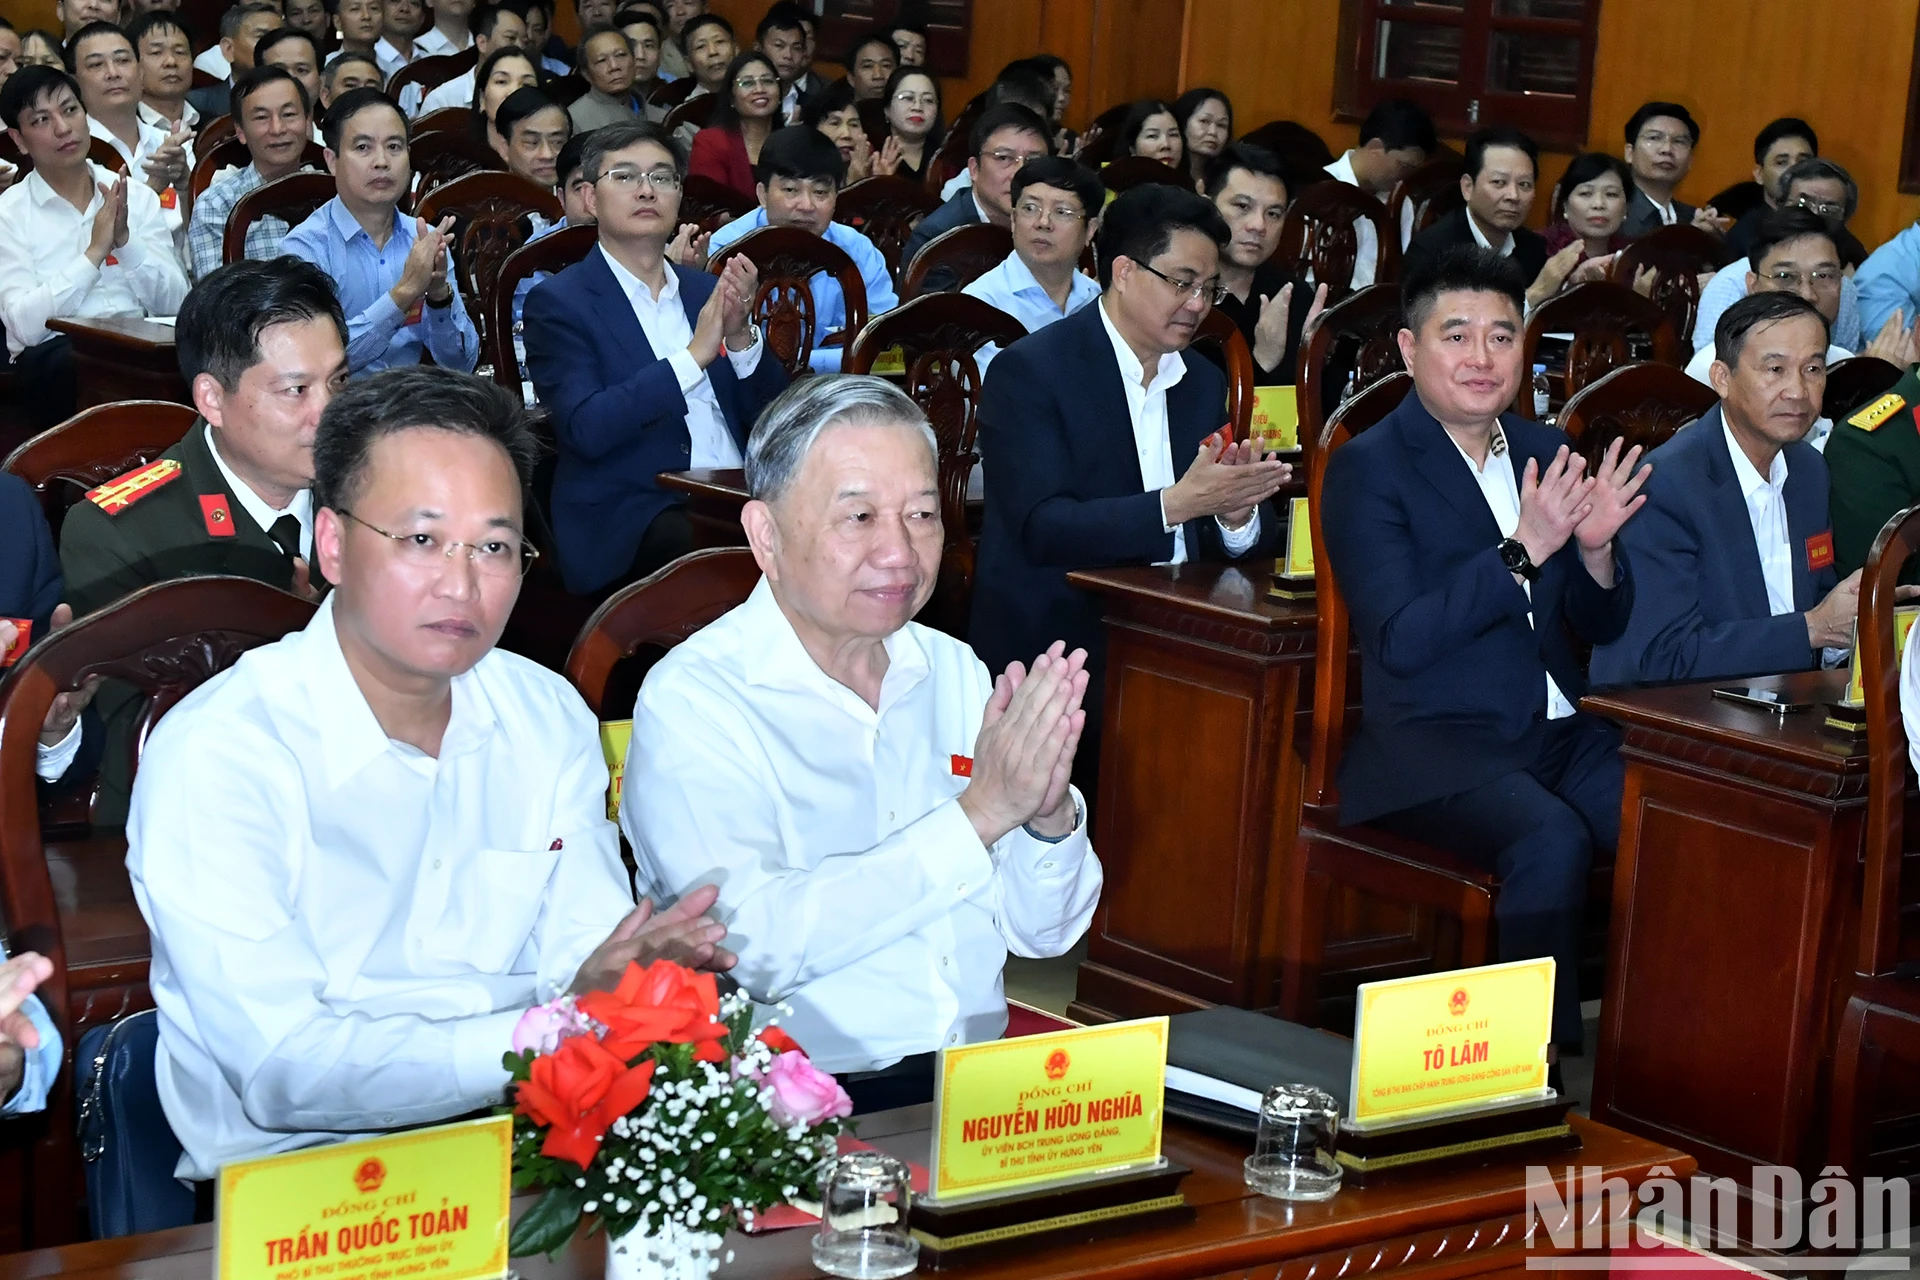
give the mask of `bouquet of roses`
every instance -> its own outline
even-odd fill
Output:
[[[646,968],[630,964],[615,990],[556,999],[523,1015],[504,1063],[513,1076],[514,1189],[545,1188],[545,1194],[513,1227],[509,1251],[518,1256],[561,1249],[586,1216],[611,1239],[703,1237],[713,1245],[732,1226],[751,1226],[754,1215],[812,1189],[811,1172],[831,1154],[851,1102],[833,1077],[815,1068],[798,1045],[775,1025],[753,1031],[751,1001],[740,991],[719,999],[714,975],[659,960]]]

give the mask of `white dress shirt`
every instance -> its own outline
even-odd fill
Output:
[[[1356,291],[1373,284],[1378,251],[1378,242],[1374,225],[1370,219],[1358,218],[1352,224],[1356,238],[1356,263],[1351,287]],[[1368,191],[1357,179],[1352,164],[1353,151],[1349,150],[1323,168],[1335,180]],[[1399,230],[1402,251],[1412,240],[1415,211],[1413,202],[1409,200],[1403,208]],[[1312,283],[1309,269],[1308,280]]]
[[[374,57],[384,80],[388,80],[398,71],[422,54],[416,41],[412,44],[408,53],[403,54],[387,37],[383,36],[374,44]]]
[[[1920,769],[1920,659],[1916,659],[1916,650],[1920,648],[1920,626],[1914,626],[1909,631],[1903,647],[1900,672],[1900,706],[1908,743],[1909,758],[1916,769]]]
[[[430,26],[426,31],[415,37],[413,42],[414,60],[429,56],[440,56],[463,51],[471,46],[472,38],[468,32],[460,31],[458,43],[435,26]]]
[[[962,292],[986,302],[1016,319],[1031,333],[1078,311],[1100,298],[1100,288],[1094,280],[1076,270],[1071,273],[1068,298],[1064,309],[1057,303],[1016,252],[1010,254],[1000,263],[965,286]],[[980,372],[984,374],[1000,348],[990,342],[974,356]]]
[[[229,491],[263,531],[270,534],[274,524],[286,515],[294,515],[300,526],[300,556],[312,561],[313,512],[311,491],[303,488],[295,493],[288,507],[276,510],[230,468],[219,451],[214,431],[209,423],[204,429],[207,448],[226,482]]]
[[[97,117],[88,115],[90,136],[109,142],[127,163],[130,185],[147,185],[144,162],[166,143],[170,132],[164,125],[150,122],[143,115],[137,120],[138,145],[131,149]],[[183,193],[170,187],[159,196],[162,216],[174,241],[176,253],[185,261],[186,201],[181,198]],[[187,170],[190,175],[195,162],[192,138],[183,143]]]
[[[814,663],[763,578],[747,601],[675,648],[646,676],[635,710],[620,817],[645,883],[670,895],[718,883],[738,980],[763,1007],[785,1002],[795,1011],[782,1022],[823,1070],[872,1070],[936,1048],[999,1038],[1007,1025],[1002,973],[1007,953],[1045,958],[1065,953],[1087,929],[1103,877],[1082,819],[1064,840],[1048,843],[1019,828],[986,848],[956,799],[969,783],[954,766],[972,755],[994,682],[968,645],[913,622],[885,640],[889,661],[876,710]]]
[[[666,360],[673,368],[687,406],[686,421],[690,439],[690,468],[736,468],[742,465],[741,449],[727,425],[706,372],[687,350],[694,333],[682,303],[679,277],[670,264],[664,266],[665,284],[657,295],[602,247],[597,247],[629,299],[636,318],[657,358]],[[762,339],[742,353],[726,353],[737,377],[744,380],[757,369],[765,343]]]
[[[1163,527],[1174,536],[1173,554],[1166,564],[1184,564],[1188,558],[1183,525],[1168,523],[1165,512],[1165,491],[1176,482],[1168,424],[1167,391],[1185,377],[1185,363],[1181,352],[1163,353],[1150,384],[1144,381],[1144,366],[1120,334],[1102,304],[1099,313],[1118,362],[1127,403],[1145,492],[1160,491]],[[1248,552],[1259,540],[1260,512],[1256,505],[1248,522],[1236,531],[1217,518],[1227,553],[1235,558]]]
[[[1775,454],[1768,475],[1762,478],[1729,428],[1723,422],[1723,431],[1749,516],[1767,592],[1770,616],[1777,616],[1794,612],[1792,559],[1784,493],[1789,467],[1783,450]]]
[[[1711,385],[1709,373],[1711,364],[1717,359],[1717,346],[1710,338],[1708,343],[1697,351],[1684,370],[1692,378],[1705,385]],[[1824,447],[1833,429],[1832,420],[1823,416],[1816,418],[1803,440],[1823,453]],[[1836,345],[1830,345],[1825,358],[1829,369],[1841,360],[1851,358],[1854,353]]]
[[[1448,437],[1472,474],[1495,519],[1503,539],[1513,537],[1518,526],[1520,510],[1519,489],[1502,427],[1496,420],[1492,430],[1492,439],[1484,465],[1477,464],[1449,433]],[[1546,676],[1547,696],[1547,716],[1549,720],[1572,716],[1575,710],[1549,672]],[[1531,600],[1531,584],[1522,582],[1522,586]],[[1529,612],[1529,623],[1533,626],[1533,615]]]
[[[232,66],[216,42],[197,56],[193,62],[194,68],[205,72],[222,82],[231,79]]]
[[[1481,229],[1477,220],[1469,211],[1467,221],[1472,237],[1481,248],[1495,252],[1502,257],[1511,257],[1515,246],[1515,238],[1512,232],[1508,232],[1497,250]]]
[[[0,194],[0,324],[4,324],[11,355],[51,338],[45,322],[54,317],[169,316],[176,313],[189,285],[155,193],[142,182],[128,182],[129,239],[97,267],[86,257],[94,220],[104,201],[97,188],[117,177],[103,167],[89,164],[96,191],[83,213],[50,187],[37,170]]]
[[[165,1111],[185,1150],[178,1176],[206,1180],[225,1162],[453,1117],[499,1102],[507,1076],[500,1064],[520,1013],[564,984],[633,905],[614,827],[605,818],[607,775],[592,715],[562,677],[497,648],[452,683],[452,712],[437,759],[387,737],[347,667],[335,630],[332,595],[304,630],[248,653],[169,712],[156,727],[131,794],[127,863],[137,901],[152,932],[151,987],[161,1020],[156,1080]]]
[[[447,107],[471,108],[475,89],[476,69],[468,71],[435,87],[427,93],[413,114],[419,116]]]

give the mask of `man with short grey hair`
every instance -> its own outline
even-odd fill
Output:
[[[1086,931],[1103,879],[1087,837],[1084,803],[1068,781],[1084,721],[1085,653],[1057,644],[995,678],[963,642],[910,621],[932,594],[943,542],[933,434],[913,401],[879,378],[829,375],[802,382],[773,401],[751,434],[745,461],[751,495],[741,519],[764,576],[747,601],[673,650],[646,678],[635,708],[620,821],[650,888],[676,895],[717,884],[740,981],[761,1008],[791,1005],[785,1025],[824,1069],[840,1073],[859,1111],[929,1100],[936,1049],[1000,1037],[1007,1022],[1002,973],[1006,955],[1060,956]]]

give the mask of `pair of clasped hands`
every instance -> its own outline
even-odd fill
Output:
[[[1071,834],[1079,819],[1068,781],[1086,716],[1082,704],[1089,682],[1084,649],[1067,653],[1058,641],[1028,668],[1016,661],[995,681],[975,743],[970,781],[957,800],[983,845],[990,846],[1021,825],[1044,838]],[[737,957],[719,945],[728,929],[709,915],[720,891],[708,884],[690,891],[668,910],[657,912],[645,898],[582,963],[571,989],[577,993],[614,988],[630,961],[645,966],[662,957],[691,967],[720,971],[733,967]]]

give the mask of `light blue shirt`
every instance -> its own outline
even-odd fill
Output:
[[[534,287],[549,277],[552,273],[539,270],[518,283],[515,288],[512,306],[513,339],[517,365],[525,402],[529,405],[536,403],[530,376],[526,368],[523,314],[526,299]],[[534,214],[535,229],[525,243],[530,244],[568,225],[565,219],[549,224],[540,215]]]
[[[315,264],[331,278],[348,319],[347,353],[351,376],[358,377],[392,366],[418,364],[424,348],[439,366],[471,373],[478,363],[479,337],[458,293],[456,274],[450,260],[446,274],[453,296],[449,306],[437,307],[422,301],[414,324],[394,302],[389,292],[399,280],[416,237],[415,220],[394,210],[394,232],[379,249],[337,196],[317,210],[286,236],[281,249]]]
[[[899,306],[890,271],[880,250],[861,232],[837,222],[829,224],[823,238],[848,254],[860,272],[865,285],[869,320]],[[821,271],[808,281],[816,312],[816,329],[809,365],[815,373],[836,373],[841,371],[842,347],[821,347],[821,339],[846,328],[845,298],[838,282],[829,274]],[[764,207],[733,220],[713,233],[708,252],[715,255],[748,233],[769,225]],[[856,335],[846,335],[849,344]]]
[[[1735,262],[1717,272],[1702,290],[1692,338],[1692,346],[1696,352],[1714,343],[1716,323],[1724,311],[1747,295],[1746,278],[1752,269],[1750,257]],[[1868,263],[1857,272],[1862,291],[1856,291],[1855,278],[1842,277],[1839,307],[1830,334],[1830,344],[1856,352],[1862,345],[1863,322],[1876,332],[1880,322],[1872,322],[1865,314],[1864,280],[1873,260],[1869,258]],[[1902,303],[1909,306],[1908,319],[1912,319],[1911,304]]]
[[[23,1076],[19,1088],[0,1110],[0,1115],[21,1115],[44,1110],[49,1091],[62,1066],[63,1042],[39,996],[29,995],[21,1007],[38,1033],[39,1045],[31,1050],[24,1047]],[[0,948],[0,961],[6,958],[5,950]]]
[[[1061,310],[1016,252],[963,288],[962,292],[988,303],[1016,319],[1031,333],[1076,312],[1099,298],[1101,292],[1098,283],[1076,270],[1072,274],[1069,294],[1065,310]],[[975,356],[982,375],[1000,348],[988,343]]]
[[[1920,223],[1908,227],[1873,251],[1858,269],[1851,282],[1858,292],[1861,325],[1865,333],[1876,335],[1897,308],[1903,312],[1905,325],[1911,329],[1920,310]],[[1857,350],[1860,344],[1842,341],[1836,330],[1835,343]]]

